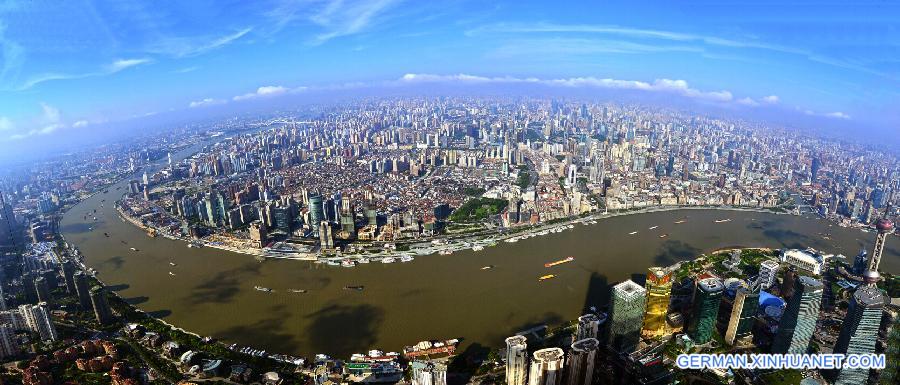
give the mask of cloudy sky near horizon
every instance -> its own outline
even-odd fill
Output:
[[[900,113],[900,4],[886,1],[837,2],[833,1],[722,1],[681,6],[673,2],[545,1],[264,0],[258,1],[36,1],[0,0],[0,146],[12,146],[18,141],[89,129],[92,125],[169,111],[194,110],[335,87],[440,83],[480,84],[531,83],[554,87],[620,89],[657,93],[742,109],[778,109],[813,118],[841,122],[849,128],[860,126],[897,127]]]

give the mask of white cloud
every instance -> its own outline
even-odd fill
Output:
[[[80,128],[85,127],[90,124],[89,123],[87,120],[79,120],[75,122],[72,125],[73,128]]]
[[[110,73],[114,73],[128,68],[152,62],[152,60],[148,58],[141,58],[139,59],[119,59],[115,61],[107,68]]]
[[[11,130],[15,127],[13,122],[7,117],[0,117],[0,131],[6,131]]]
[[[199,101],[191,101],[188,108],[206,107],[210,106],[224,104],[228,102],[225,100],[210,98],[206,98]]]
[[[619,42],[610,42],[605,46],[597,46],[593,49],[599,52],[614,53],[634,53],[630,52],[614,52],[616,46],[623,44],[634,44],[624,39],[639,40],[676,42],[691,46],[672,47],[659,44],[650,44],[646,46],[667,50],[675,49],[684,50],[691,48],[698,49],[705,55],[712,54],[704,51],[716,48],[724,50],[741,49],[762,50],[801,57],[812,62],[870,74],[894,80],[897,78],[892,74],[858,62],[820,54],[813,50],[771,43],[747,36],[740,36],[736,38],[728,38],[662,30],[623,27],[612,25],[586,24],[561,24],[538,22],[540,23],[500,23],[484,25],[465,31],[467,37],[480,37],[488,35],[504,37],[522,35],[575,35],[582,36],[587,34],[619,37],[623,40]],[[752,51],[741,56],[742,60],[752,59]],[[578,50],[584,50],[589,48],[574,48]]]
[[[62,128],[67,127],[61,120],[61,115],[59,109],[41,101],[41,114],[35,119],[34,126],[36,127],[24,132],[20,132],[9,136],[9,139],[16,140],[38,135],[45,135],[53,133]]]
[[[301,92],[307,90],[307,87],[288,88],[283,86],[263,86],[258,88],[255,92],[234,96],[231,100],[238,101],[245,100],[263,97],[267,97],[280,95],[288,93],[292,93]]]
[[[272,33],[276,32],[293,22],[300,20],[310,22],[320,27],[322,31],[315,35],[311,43],[316,45],[324,43],[332,39],[364,32],[383,19],[384,12],[405,0],[312,0],[310,1],[284,1],[277,7],[266,14],[272,21]]]
[[[845,113],[839,111],[833,112],[821,113],[810,110],[802,110],[806,115],[822,117],[829,118],[845,120],[851,119],[851,116]]]
[[[776,95],[771,95],[761,98],[762,102],[770,104],[775,104],[779,102],[780,100],[778,96]]]
[[[761,104],[760,103],[748,97],[744,97],[746,98],[738,99],[736,102],[743,105],[752,106],[758,106]]]
[[[416,82],[453,82],[476,83],[532,83],[553,86],[576,87],[589,87],[667,92],[673,93],[692,98],[721,102],[728,102],[734,100],[731,91],[703,91],[691,88],[685,80],[658,79],[651,83],[642,81],[587,77],[582,77],[555,79],[522,78],[508,77],[484,77],[464,74],[450,75],[418,74],[406,74],[398,80],[405,83]]]
[[[841,119],[850,119],[850,116],[842,112],[831,112],[823,114],[825,117]]]
[[[189,67],[183,68],[173,71],[173,73],[180,74],[182,74],[192,72],[197,70],[201,67],[197,66],[193,66]]]
[[[118,59],[107,65],[99,71],[83,73],[46,73],[37,75],[25,81],[17,90],[27,90],[39,84],[51,81],[62,80],[70,80],[111,75],[119,72],[125,69],[152,62],[152,59],[146,58],[138,59]]]
[[[248,27],[230,34],[222,36],[177,37],[166,37],[156,40],[153,44],[146,48],[147,52],[178,57],[187,57],[199,55],[225,46],[234,42],[251,32],[254,28]]]

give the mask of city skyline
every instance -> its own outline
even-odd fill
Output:
[[[11,2],[0,8],[0,43],[3,55],[0,77],[0,145],[11,151],[68,138],[80,138],[108,130],[133,131],[135,121],[161,115],[203,116],[217,109],[241,110],[254,103],[267,104],[289,96],[317,98],[323,93],[417,92],[456,85],[476,94],[485,87],[540,87],[538,92],[635,92],[641,97],[679,100],[695,107],[774,118],[810,126],[832,126],[847,130],[897,130],[898,54],[890,42],[896,34],[896,6],[871,1],[848,10],[839,6],[792,4],[769,5],[732,4],[729,8],[684,9],[673,5],[638,6],[618,4],[569,3],[551,6],[537,3],[498,3],[487,6],[465,1],[437,4],[385,0],[372,2],[308,1],[219,6],[194,4],[148,8],[140,3],[48,5]]]

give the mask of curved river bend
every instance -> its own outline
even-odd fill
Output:
[[[706,210],[683,210],[622,216],[600,220],[597,225],[577,226],[571,231],[509,243],[503,242],[479,252],[469,251],[421,257],[410,263],[373,263],[349,269],[288,260],[257,261],[254,257],[208,248],[188,248],[185,242],[149,237],[141,230],[119,219],[113,205],[126,186],[122,182],[76,205],[64,217],[61,224],[63,235],[82,250],[87,264],[97,270],[101,279],[121,296],[147,312],[190,331],[275,352],[310,356],[320,352],[340,357],[374,348],[394,350],[423,339],[465,338],[465,342],[498,347],[510,333],[544,322],[555,323],[576,318],[587,305],[606,305],[609,284],[644,273],[648,267],[692,258],[703,252],[730,246],[765,247],[814,247],[825,252],[854,256],[862,246],[871,247],[874,234],[833,226],[823,220],[765,213]],[[900,238],[888,240],[882,270],[900,274]],[[576,261],[547,269],[543,263],[574,255]],[[255,284],[274,289],[273,294],[254,290]],[[365,285],[364,291],[344,290],[346,285]],[[552,273],[558,277],[540,283],[537,278]],[[307,294],[291,293],[289,289],[307,289]],[[731,222],[713,223],[721,218],[733,218]]]

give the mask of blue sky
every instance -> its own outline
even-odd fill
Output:
[[[658,93],[734,109],[786,111],[818,121],[839,123],[851,130],[871,126],[896,129],[900,116],[900,8],[892,1],[831,2],[738,1],[689,2],[531,1],[406,1],[398,0],[202,1],[0,1],[0,147],[10,148],[23,141],[52,140],[61,133],[90,135],[91,126],[175,111],[196,110],[325,89],[436,83],[486,84],[533,83],[554,87],[621,89]]]

